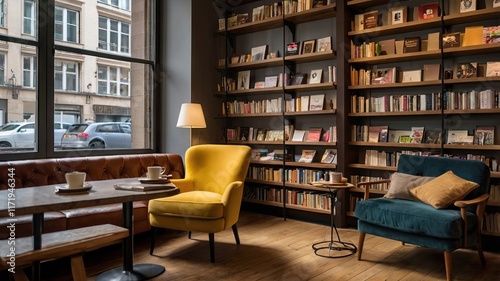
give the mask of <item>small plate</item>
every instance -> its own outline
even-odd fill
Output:
[[[161,177],[163,178],[154,179],[150,179],[146,177],[142,178],[138,178],[138,179],[141,183],[158,184],[170,183],[170,179]]]
[[[55,192],[58,193],[70,194],[75,193],[84,193],[88,192],[92,189],[92,185],[89,183],[84,183],[84,185],[83,187],[73,188],[68,188],[70,187],[66,184],[63,185],[59,185],[55,187]]]

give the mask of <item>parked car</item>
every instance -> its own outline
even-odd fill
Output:
[[[35,122],[11,122],[0,126],[0,148],[35,148]],[[71,124],[69,123],[60,123],[58,122],[54,124],[54,147],[60,147],[61,143],[61,139],[64,134]]]
[[[62,137],[61,144],[62,149],[102,148],[131,148],[131,127],[130,123],[122,122],[97,122],[99,123],[85,124],[73,124]]]

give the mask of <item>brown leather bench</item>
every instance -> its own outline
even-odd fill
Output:
[[[71,257],[71,263],[73,280],[78,281],[86,281],[86,274],[82,254],[110,244],[115,243],[128,236],[128,230],[125,228],[108,224],[49,233],[42,235],[42,245],[41,249],[34,250],[32,237],[16,238],[15,242],[15,246],[10,245],[7,240],[0,240],[0,270],[8,270],[14,277],[16,281],[23,281],[28,279],[23,271],[23,267],[31,265],[34,262],[44,261],[66,257]],[[14,252],[11,247],[15,248]]]
[[[158,154],[145,154],[101,156],[47,159],[28,160],[4,162],[0,162],[0,189],[8,189],[9,171],[13,172],[14,185],[16,189],[28,187],[56,184],[65,184],[64,173],[74,171],[87,172],[86,181],[93,181],[124,178],[141,177],[145,175],[148,166],[158,165],[166,168],[165,174],[172,174],[172,178],[184,178],[184,168],[182,157],[176,154]],[[76,209],[57,212],[48,212],[44,214],[44,233],[73,229],[94,225],[107,224],[122,225],[122,204],[114,204],[87,208]],[[134,202],[134,234],[144,232],[150,229],[147,210],[147,202]],[[16,237],[32,236],[32,216],[18,216],[16,223]],[[2,217],[0,221],[0,239],[6,239],[9,234],[7,217]]]

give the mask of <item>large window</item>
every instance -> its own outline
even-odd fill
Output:
[[[78,43],[79,14],[79,12],[63,8],[57,7],[55,9],[55,39],[58,40],[75,43]]]
[[[129,11],[130,9],[130,0],[98,0],[99,3],[101,3],[109,5],[125,10]]]
[[[105,66],[98,66],[98,94],[105,95],[125,96],[129,96],[129,77],[130,73],[129,69],[117,67]]]
[[[24,4],[23,23],[23,33],[26,34],[31,35],[35,35],[36,25],[36,5],[34,0],[24,0]],[[11,3],[13,2],[12,0]]]
[[[122,22],[108,18],[104,17],[99,17],[99,49],[115,52],[128,53],[130,52],[130,33],[131,31],[129,23]]]
[[[37,67],[37,62],[36,57],[32,56],[24,56],[23,59],[23,87],[30,88],[35,88],[37,79],[37,75],[36,71]]]
[[[55,75],[55,84],[54,86],[56,90],[68,91],[72,91],[74,92],[78,91],[78,72],[79,66],[78,68],[78,63],[72,62],[67,62],[56,60],[54,69]]]
[[[153,145],[152,117],[155,113],[152,107],[154,94],[155,60],[154,39],[156,32],[154,26],[157,0],[111,0],[107,1],[53,0],[0,0],[0,25],[6,21],[2,16],[8,15],[8,28],[3,28],[0,49],[0,113],[0,124],[29,124],[34,128],[32,136],[21,143],[15,133],[4,138],[0,135],[0,158],[7,160],[67,156],[81,153],[63,149],[62,138],[67,128],[75,124],[89,124],[109,122],[121,122],[127,124],[129,140],[116,147],[97,148],[89,146],[81,146],[70,150],[85,150],[84,155],[97,155],[135,152],[151,152]],[[132,41],[132,37],[141,39]]]

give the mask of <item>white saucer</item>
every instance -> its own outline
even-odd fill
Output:
[[[84,183],[84,185],[82,187],[70,188],[69,187],[67,184],[55,186],[55,192],[58,193],[78,193],[87,192],[91,190],[92,189],[92,185],[89,183]]]

